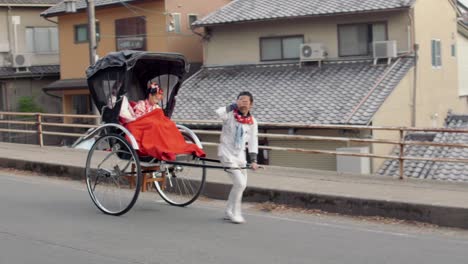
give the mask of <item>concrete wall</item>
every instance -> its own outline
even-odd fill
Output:
[[[32,96],[34,99],[37,105],[41,107],[45,112],[50,113],[60,113],[62,109],[61,108],[61,100],[57,98],[48,95],[42,92],[42,88],[52,82],[56,80],[55,78],[45,78],[40,80],[36,80],[31,78],[26,79],[17,79],[14,81],[5,81],[3,86],[6,92],[7,98],[7,111],[18,111],[18,102],[21,97],[26,96]]]
[[[190,27],[188,20],[188,14],[196,14],[199,20],[212,12],[231,2],[230,0],[199,0],[195,1],[191,0],[166,0],[166,9],[168,13],[177,13],[181,14],[181,33],[175,33],[171,32],[167,34],[168,51],[181,53],[188,57],[190,62],[203,62],[203,48],[202,46],[203,42],[201,37],[194,35]],[[201,34],[202,30],[195,30]]]
[[[458,82],[459,88],[459,95],[462,96],[468,96],[468,37],[465,36],[458,32],[457,37],[457,50],[456,48],[458,63],[458,72],[459,84]]]
[[[9,35],[8,18],[8,9],[6,8],[0,8],[0,60],[0,66],[6,65],[5,64],[5,59],[7,55],[10,50],[10,45],[9,41],[10,39]]]
[[[40,17],[40,13],[48,8],[42,7],[38,8],[16,7],[12,7],[10,12],[7,7],[0,7],[0,66],[11,66],[10,61],[11,61],[9,53],[25,53],[29,54],[33,65],[44,65],[59,64],[59,58],[58,53],[48,53],[44,54],[32,53],[28,53],[26,39],[26,27],[55,27],[57,25]],[[20,16],[20,24],[16,26],[16,43],[15,45],[14,31],[14,27],[11,23],[11,16]]]
[[[420,0],[416,2],[414,9],[415,35],[416,44],[419,44],[419,59],[418,68],[416,116],[416,126],[424,127],[436,125],[442,127],[446,114],[449,109],[457,113],[464,113],[466,110],[466,102],[459,98],[458,89],[458,74],[457,57],[451,56],[451,45],[456,44],[457,32],[457,26],[456,13],[454,9],[448,1],[434,0]],[[442,51],[442,68],[437,68],[432,67],[431,58],[431,39],[440,39]]]
[[[338,30],[337,25],[341,24],[356,23],[387,22],[388,32],[388,39],[397,41],[398,52],[403,52],[408,51],[408,27],[410,23],[407,11],[395,11],[391,12],[386,12],[362,15],[309,18],[260,22],[218,26],[211,28],[211,39],[205,44],[206,58],[205,65],[233,64],[254,64],[260,62],[260,56],[259,39],[262,37],[294,35],[304,35],[305,43],[314,42],[324,43],[330,58],[334,58],[338,57]]]
[[[159,52],[178,52],[184,54],[189,62],[202,62],[202,49],[200,41],[200,37],[192,33],[187,24],[187,15],[192,13],[197,14],[202,17],[210,11],[228,2],[227,0],[204,0],[200,1],[178,0],[166,0],[166,8],[164,0],[159,1],[151,1],[143,3],[131,3],[139,8],[147,10],[147,12],[136,9],[135,13],[122,6],[102,8],[96,10],[96,18],[99,23],[101,39],[98,43],[97,53],[101,57],[112,51],[116,51],[115,26],[115,20],[117,19],[141,16],[146,16],[147,48],[148,51]],[[75,43],[74,38],[74,25],[87,24],[87,15],[83,12],[78,13],[63,15],[58,18],[59,22],[60,35],[59,39],[61,51],[60,55],[62,79],[79,78],[83,78],[85,70],[89,65],[89,48],[88,43]],[[170,13],[174,12],[181,13],[181,33],[167,32],[167,28],[169,17],[166,13]]]
[[[375,115],[372,124],[374,126],[411,126],[411,110],[413,89],[412,91],[414,76],[414,68],[405,77],[386,100]],[[373,138],[376,139],[399,140],[400,136],[398,131],[391,131],[375,130],[373,133]],[[379,155],[387,155],[391,153],[391,150],[397,145],[383,144],[374,144],[372,147],[372,153]],[[374,172],[378,170],[384,160],[374,158],[372,161],[372,167]]]
[[[141,4],[137,7],[148,10],[148,13],[144,12],[140,14],[133,13],[128,9],[122,6],[100,9],[96,9],[96,18],[99,24],[101,37],[98,43],[97,54],[101,57],[112,51],[116,51],[115,24],[116,19],[140,16],[146,16],[146,26],[147,34],[151,34],[147,38],[147,48],[151,51],[167,51],[167,43],[163,41],[163,37],[166,33],[165,26],[164,6],[162,1],[152,1],[152,2]],[[86,69],[89,65],[89,46],[87,42],[83,43],[75,43],[74,29],[75,25],[87,24],[87,15],[84,11],[79,13],[63,15],[58,18],[59,26],[59,36],[61,71],[61,79],[84,78]]]

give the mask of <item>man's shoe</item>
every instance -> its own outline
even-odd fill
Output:
[[[245,219],[241,216],[232,216],[234,217],[230,217],[232,218],[230,219],[232,223],[237,224],[242,224],[246,223]]]
[[[230,212],[228,211],[225,211],[225,215],[224,215],[223,219],[228,221],[232,220],[233,216],[234,215]]]

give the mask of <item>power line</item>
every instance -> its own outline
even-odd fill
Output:
[[[160,14],[164,15],[168,15],[166,14],[168,13],[164,12],[153,11],[149,9],[145,9],[125,2],[122,1],[124,0],[119,0],[121,4],[128,8],[132,8],[135,9],[148,13],[160,15]],[[133,13],[133,10],[132,11]]]

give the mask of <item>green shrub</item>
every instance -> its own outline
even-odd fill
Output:
[[[41,107],[37,105],[32,96],[23,96],[19,98],[18,103],[18,111],[21,112],[44,112],[44,111]]]

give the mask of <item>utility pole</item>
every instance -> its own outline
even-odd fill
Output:
[[[89,43],[89,57],[90,64],[91,66],[95,64],[96,62],[97,55],[96,48],[97,50],[96,32],[96,28],[95,7],[95,0],[86,0],[87,4],[88,23]],[[91,103],[92,107],[92,111],[94,115],[99,115],[99,112],[94,103]],[[97,118],[94,123],[99,126],[99,122]]]
[[[95,4],[94,0],[86,0],[87,4],[88,22],[89,43],[89,47],[90,65],[94,65],[96,61],[96,50],[97,46],[96,35],[96,29],[95,8]]]

